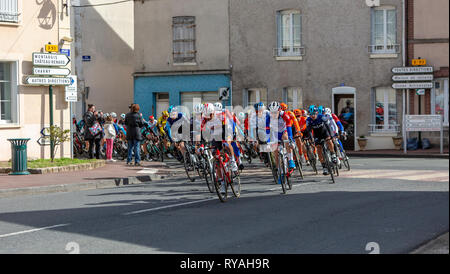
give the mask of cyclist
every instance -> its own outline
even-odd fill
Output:
[[[157,128],[161,137],[164,138],[167,136],[165,129],[167,122],[168,117],[169,119],[169,112],[167,111],[162,111],[161,116],[157,121]],[[163,145],[167,151],[170,146],[170,142],[166,138],[164,142],[163,140]],[[167,153],[167,157],[171,159],[174,157],[169,153]]]
[[[295,115],[292,111],[288,111],[288,107],[286,103],[281,103],[280,106],[281,110],[285,112],[288,116],[290,118],[286,125],[288,129],[290,126],[292,133],[292,138],[289,140],[294,141],[294,137],[297,146],[300,157],[302,154],[302,147],[303,145],[300,136],[301,138],[301,130],[297,119]],[[300,159],[296,159],[300,162],[302,160]]]
[[[344,128],[340,120],[329,108],[325,108],[324,110],[324,114],[330,121],[330,125],[334,125],[332,126],[336,128],[331,128],[332,130],[333,136],[339,144],[341,147],[335,149],[340,151],[343,152],[342,149],[343,146],[339,137],[339,136],[343,135],[344,137],[346,134]],[[342,158],[338,158],[338,163],[339,165],[339,160],[342,160]]]
[[[305,160],[307,165],[309,165],[309,159],[307,154],[307,150],[305,145],[303,141],[304,138],[305,140],[306,122],[306,117],[307,119],[306,111],[304,110],[299,109],[295,109],[293,112],[298,122],[300,129],[300,135],[302,138],[301,144],[302,148],[303,156]]]
[[[321,142],[319,141],[325,140],[327,146],[332,154],[332,159],[333,163],[337,164],[337,159],[332,140],[331,135],[332,137],[331,131],[327,122],[327,118],[323,116],[324,115],[319,112],[319,108],[311,105],[310,110],[310,117],[308,117],[306,122],[308,134],[312,134],[311,131],[314,131],[312,136],[314,136],[315,144],[317,147],[320,162],[322,163],[323,171],[323,175],[329,175],[327,167],[325,165],[325,160],[322,153],[322,147],[317,145]]]
[[[182,131],[184,125],[187,125],[191,122],[184,115],[183,113],[179,112],[178,108],[176,107],[172,107],[168,118],[167,121],[165,129],[168,137],[170,141],[174,143],[175,147],[184,155],[186,152],[184,141],[183,139],[188,139],[183,137],[183,138],[174,140],[172,134],[172,127],[177,123],[176,125],[178,129],[178,133],[180,134],[184,133]],[[189,127],[187,128],[190,128],[190,124]],[[181,122],[179,123],[176,122]]]
[[[248,131],[248,135],[253,146],[255,151],[259,151],[259,146],[263,144],[267,144],[270,138],[270,115],[269,111],[265,107],[264,103],[261,102],[254,105],[254,111],[251,111],[248,121],[249,126]],[[266,165],[270,163],[266,153],[260,153],[260,155]]]
[[[289,140],[293,140],[292,129],[293,128],[286,126],[292,123],[289,116],[286,112],[281,110],[281,105],[277,102],[273,102],[269,105],[270,117],[271,121],[270,122],[271,128],[277,128],[277,131],[273,132],[271,129],[271,140],[280,142],[281,141]],[[291,174],[296,167],[293,159],[293,155],[291,146],[286,146],[288,158],[289,174]],[[277,166],[279,166],[278,149],[273,152],[275,152],[275,158]],[[279,178],[279,183],[281,183],[281,178]]]

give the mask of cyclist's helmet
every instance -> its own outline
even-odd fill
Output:
[[[272,112],[278,112],[280,109],[280,105],[279,103],[274,101],[275,102],[271,102],[269,106],[269,111]]]
[[[283,111],[287,111],[288,107],[288,105],[284,103],[281,103],[280,105],[280,109]]]
[[[243,120],[245,120],[246,116],[244,112],[240,112],[239,114],[239,118]]]
[[[330,113],[331,115],[331,109],[329,108],[325,108],[324,113],[329,115]]]
[[[306,110],[302,110],[302,116],[303,116],[307,115],[307,111]]]
[[[312,111],[311,110],[310,115],[316,115],[320,113],[319,110],[319,108],[318,107],[314,107]]]
[[[173,120],[174,119],[178,116],[178,114],[179,111],[177,107],[173,107],[171,113],[170,111],[170,116]]]
[[[152,116],[151,114],[148,118],[150,119],[148,120],[153,120],[154,118],[153,114]]]
[[[173,105],[170,105],[167,111],[169,112],[167,113],[171,113],[173,111],[174,107]]]
[[[117,118],[117,114],[115,112],[111,112],[110,116],[111,114],[111,117],[116,118]]]
[[[260,111],[264,109],[265,106],[263,102],[258,102],[260,103],[256,103],[254,106],[254,107],[256,111]]]
[[[222,103],[218,102],[214,103],[214,105],[215,111],[219,111],[219,112],[223,110],[223,106]]]
[[[202,104],[198,104],[194,106],[193,110],[194,114],[202,114],[204,110],[204,105]]]
[[[162,116],[166,118],[169,117],[169,112],[167,111],[163,111],[162,114]]]
[[[317,107],[315,105],[311,105],[309,108],[309,112],[310,114],[314,112],[314,109]]]
[[[119,116],[123,119],[125,119],[126,115],[123,113]]]
[[[206,103],[204,109],[204,115],[208,116],[214,113],[215,111],[214,105],[209,103]]]
[[[324,112],[324,108],[321,104],[318,108],[319,114],[323,114]]]
[[[302,111],[300,109],[296,109],[294,110],[293,111],[294,115],[297,117],[302,115]]]

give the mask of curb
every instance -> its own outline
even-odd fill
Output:
[[[449,254],[449,232],[447,231],[446,233],[442,234],[414,249],[410,254]]]
[[[368,154],[362,153],[348,153],[347,151],[347,155],[353,157],[357,157],[378,158],[419,158],[440,159],[449,159],[449,154],[441,154],[443,155],[437,154],[432,154],[428,155],[426,154],[422,155],[406,154],[408,155],[402,154],[374,154],[366,153]]]
[[[18,188],[8,189],[0,189],[0,198],[7,198],[19,196],[30,195],[71,192],[78,191],[118,187],[139,184],[141,184],[152,181],[157,181],[165,179],[169,177],[173,176],[173,174],[167,173],[162,173],[158,174],[153,174],[140,176],[117,178],[106,179],[102,180],[78,183],[45,186],[33,187]]]
[[[53,173],[66,172],[77,171],[90,170],[105,166],[107,161],[103,160],[99,160],[97,161],[92,163],[78,164],[63,166],[56,167],[36,168],[29,168],[28,171],[32,174],[46,174]],[[12,171],[13,170],[9,167],[4,167],[0,168],[0,173],[8,173]]]

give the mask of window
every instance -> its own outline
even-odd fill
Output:
[[[200,103],[207,103],[205,102],[213,103],[217,102],[219,98],[217,91],[214,91],[210,92],[182,92],[181,95],[181,105],[184,106],[192,113],[194,105]]]
[[[244,102],[248,103],[247,104],[246,106],[252,106],[257,103],[262,102],[263,102],[266,107],[267,105],[267,89],[263,88],[252,88],[250,89],[246,89],[244,92]]]
[[[17,23],[18,21],[19,14],[18,13],[18,0],[0,0],[0,22],[12,22]]]
[[[301,45],[301,16],[300,11],[292,10],[287,11],[281,11],[277,13],[278,29],[277,34],[278,40],[276,52],[276,56],[299,56],[303,55],[303,48]]]
[[[173,17],[173,61],[175,64],[190,63],[196,63],[195,33],[195,17],[187,16],[181,17]]]
[[[396,90],[389,87],[381,87],[375,89],[374,96],[374,110],[373,116],[375,121],[374,130],[371,131],[384,131],[393,132],[398,130],[397,115]]]
[[[399,44],[396,44],[397,40],[397,28],[396,11],[395,7],[381,7],[372,9],[372,44],[369,48],[370,53],[380,54],[391,53],[398,53],[400,48]]]
[[[448,110],[449,106],[449,100],[448,83],[448,79],[437,79],[434,83],[433,95],[432,102],[432,114],[438,115],[442,115],[443,119],[444,125],[449,125],[449,118],[448,120],[449,114]]]
[[[291,88],[284,88],[283,91],[283,101],[287,103],[289,109],[299,109],[297,108],[303,109],[303,104],[301,88],[289,87]]]
[[[0,123],[7,123],[11,122],[12,118],[12,113],[11,109],[12,105],[12,63],[4,62],[0,62]]]

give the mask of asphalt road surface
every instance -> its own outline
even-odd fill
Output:
[[[313,175],[309,168],[305,168],[305,181],[295,181],[294,188],[286,195],[281,194],[281,187],[275,184],[268,170],[255,160],[253,165],[248,165],[241,178],[242,194],[240,198],[231,198],[227,203],[220,203],[215,194],[211,194],[202,180],[188,182],[181,165],[174,162],[169,163],[171,170],[179,172],[177,176],[163,181],[155,181],[144,184],[116,188],[0,199],[0,253],[220,253],[261,253],[265,254],[290,253],[323,253],[327,254],[344,253],[409,253],[417,247],[449,230],[449,164],[447,160],[437,159],[397,159],[351,158],[352,171],[342,171],[335,184],[330,184],[329,177]]]

